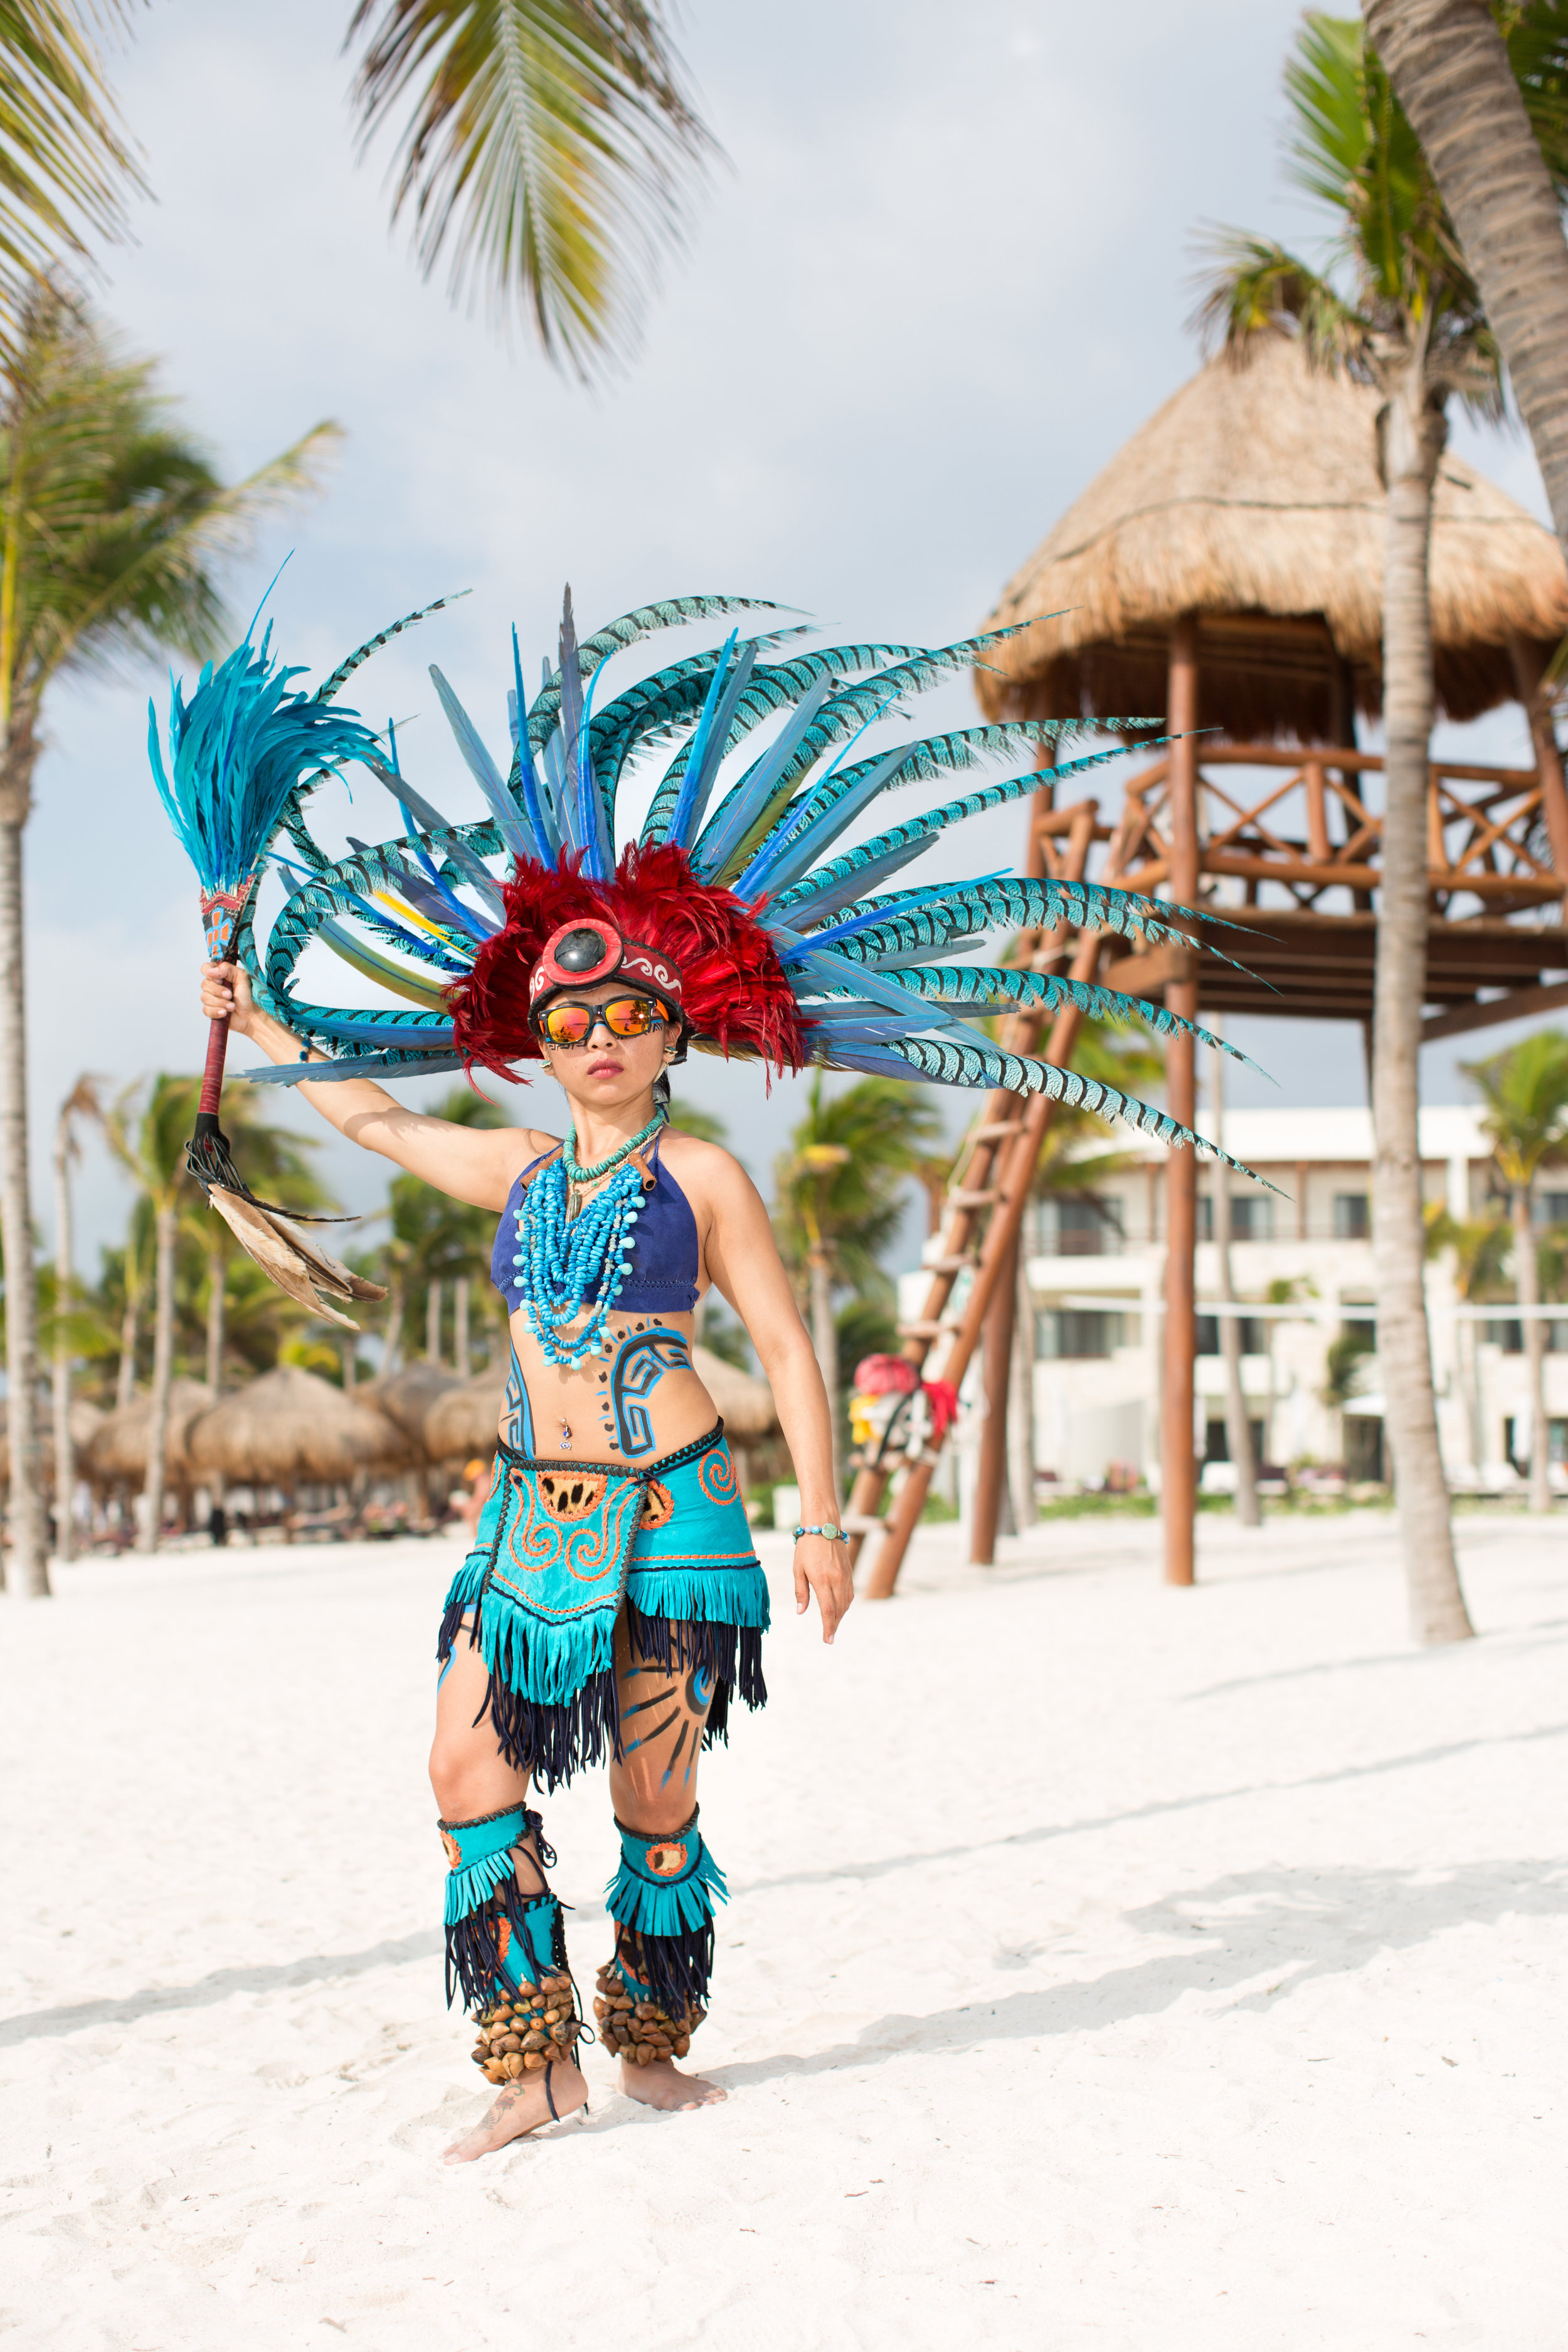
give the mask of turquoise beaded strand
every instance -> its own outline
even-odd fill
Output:
[[[512,1263],[521,1271],[516,1283],[531,1330],[549,1362],[574,1368],[596,1350],[605,1321],[629,1275],[642,1181],[629,1157],[664,1124],[662,1111],[641,1131],[600,1163],[583,1168],[575,1160],[574,1129],[558,1160],[526,1190],[516,1217],[520,1249]],[[581,1187],[615,1170],[611,1181],[571,1216],[568,1210],[568,1189],[580,1199]],[[582,1314],[588,1287],[596,1285],[599,1295],[582,1332],[563,1340],[558,1329]]]

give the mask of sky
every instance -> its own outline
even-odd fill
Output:
[[[587,392],[420,277],[389,215],[386,142],[357,161],[347,105],[346,0],[153,0],[113,72],[154,196],[132,208],[133,244],[105,255],[95,299],[129,348],[161,358],[164,386],[234,479],[331,417],[346,435],[324,495],[266,529],[230,582],[242,626],[282,557],[291,557],[270,603],[281,650],[317,676],[387,621],[446,591],[471,592],[360,673],[366,716],[396,716],[410,774],[448,814],[480,814],[437,711],[425,666],[438,662],[499,752],[513,622],[534,666],[552,648],[564,582],[584,630],[647,598],[711,589],[774,597],[831,632],[935,644],[973,632],[1006,579],[1125,439],[1198,365],[1189,328],[1196,234],[1220,221],[1309,242],[1315,220],[1282,176],[1280,74],[1299,11],[1274,0],[1127,0],[1110,16],[1058,0],[689,2],[679,37],[705,114],[723,151],[688,244],[651,296],[644,350],[621,380]],[[48,1234],[47,1160],[57,1104],[84,1069],[124,1085],[151,1071],[200,1066],[195,887],[151,789],[145,755],[147,696],[166,702],[167,677],[149,667],[57,689],[27,838],[28,981],[37,1214]],[[1242,1077],[1232,1098],[1331,1104],[1365,1099],[1359,1032],[1340,1024],[1237,1022],[1233,1034],[1282,1084]],[[693,1056],[678,1095],[718,1115],[763,1188],[802,1106],[799,1087]],[[121,1230],[128,1195],[98,1146],[88,1145],[78,1195],[83,1271]],[[1535,512],[1547,512],[1527,440],[1457,425],[1453,443]],[[984,872],[1019,858],[1023,821],[1010,809],[961,830],[947,871]],[[384,1197],[385,1166],[331,1137],[321,1165],[347,1207],[368,1213]],[[1523,720],[1512,710],[1437,740],[1475,758],[1527,761]],[[1425,1055],[1426,1098],[1459,1099],[1469,1037]],[[378,838],[393,812],[366,782],[328,821]],[[970,689],[956,685],[918,705],[922,728],[965,723]],[[559,1097],[547,1080],[507,1097],[518,1119],[555,1125]]]

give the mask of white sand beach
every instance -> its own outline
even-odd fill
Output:
[[[1272,1521],[1260,1537],[1205,1518],[1202,1588],[1163,1590],[1152,1523],[1077,1522],[1010,1544],[995,1572],[970,1571],[950,1530],[925,1534],[898,1602],[856,1610],[830,1654],[793,1620],[777,1538],[771,1704],[705,1766],[703,1826],[732,1886],[701,2062],[729,2090],[724,2106],[667,2118],[626,2102],[594,2051],[592,2115],[465,2170],[442,2169],[442,2146],[482,2102],[467,2032],[444,2011],[438,1955],[442,1865],[425,1771],[435,1609],[458,1547],[436,1542],[91,1562],[63,1572],[56,1602],[0,1612],[4,1905],[2,2329],[30,2352],[208,2352],[355,2343],[384,2352],[481,2347],[1200,2347],[1238,2352],[1467,2346],[1559,2352],[1568,2330],[1564,2121],[1568,1528],[1500,1517],[1460,1523],[1477,1643],[1424,1655],[1408,1645],[1391,1519]],[[613,1832],[602,1779],[545,1803],[580,1981],[604,1954]]]

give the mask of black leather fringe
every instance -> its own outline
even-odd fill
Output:
[[[727,1738],[730,1698],[734,1693],[750,1710],[765,1706],[767,1694],[762,1662],[763,1629],[703,1619],[672,1620],[665,1616],[646,1616],[628,1597],[626,1607],[628,1637],[635,1655],[653,1658],[667,1675],[699,1665],[713,1674],[715,1689],[703,1735],[704,1747]]]
[[[524,1898],[513,1877],[504,1883],[480,1909],[445,1927],[447,2004],[449,2008],[459,1987],[465,2009],[483,2009],[489,2004],[503,1976],[499,1927],[504,1918],[521,1949],[530,1952],[530,1960],[518,1963],[524,1979],[534,1969],[525,1915],[543,1903],[553,1906],[551,1934],[552,1965],[564,1970],[567,1962],[562,1906],[552,1893]]]
[[[711,1919],[700,1929],[684,1929],[675,1936],[658,1936],[625,1927],[616,1928],[616,1964],[630,1991],[645,1991],[673,2017],[681,2017],[693,2005],[706,2010],[716,1947]]]
[[[534,1701],[515,1688],[503,1671],[504,1654],[488,1675],[486,1700],[477,1721],[489,1715],[497,1733],[499,1753],[516,1769],[528,1771],[547,1792],[569,1783],[574,1772],[611,1756],[621,1760],[619,1717],[614,1672],[607,1668],[591,1675],[567,1703]],[[715,1688],[703,1734],[704,1747],[726,1738],[731,1694],[754,1711],[766,1704],[767,1694],[762,1662],[763,1630],[715,1621],[645,1616],[628,1599],[626,1604],[628,1634],[635,1654],[654,1659],[667,1675],[701,1665],[714,1675]],[[483,1601],[454,1604],[443,1613],[437,1658],[446,1664],[469,1615],[472,1619],[471,1646],[479,1643]],[[506,1651],[525,1656],[526,1635],[509,1626]]]

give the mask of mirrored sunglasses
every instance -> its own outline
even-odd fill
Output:
[[[616,1038],[633,1038],[647,1034],[657,1026],[664,1026],[665,1015],[661,1006],[643,995],[626,995],[596,1004],[563,997],[552,1003],[537,1019],[540,1034],[554,1046],[572,1048],[586,1044],[595,1027],[602,1023]]]

